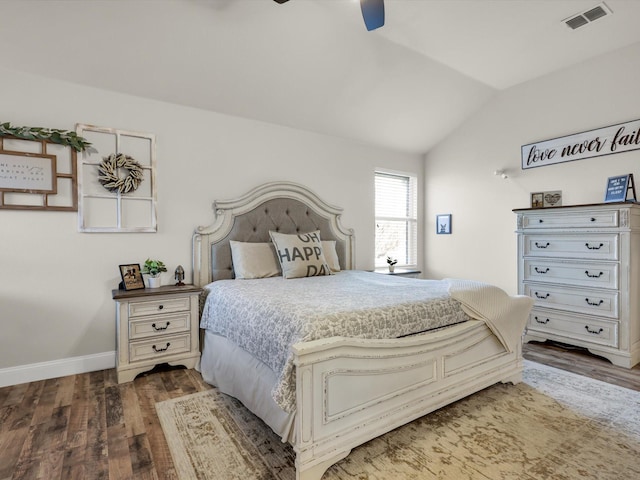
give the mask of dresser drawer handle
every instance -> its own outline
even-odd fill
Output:
[[[536,273],[540,274],[544,274],[548,273],[550,269],[548,267],[544,270],[540,269],[538,269],[538,267],[533,268],[535,269]]]
[[[539,299],[546,299],[550,297],[550,293],[546,293],[545,295],[539,295],[538,292],[535,292],[535,296]]]
[[[165,326],[163,327],[157,327],[155,323],[152,324],[153,329],[156,331],[161,331],[165,330],[169,327],[170,323],[171,322],[167,321]]]
[[[539,219],[539,223],[544,223],[544,220],[543,219]]]
[[[601,334],[603,332],[603,328],[599,328],[598,330],[594,330],[590,329],[588,325],[585,325],[585,330],[586,328],[587,332],[592,334],[597,335]]]
[[[158,353],[166,351],[169,348],[170,344],[168,341],[166,344],[166,347],[162,348],[157,348],[156,345],[153,345],[152,347],[155,352]]]
[[[547,318],[544,320],[540,320],[537,316],[533,318],[535,319],[535,321],[540,324],[547,324],[550,320],[551,319]]]
[[[585,245],[588,249],[593,250],[598,250],[604,246],[604,245],[605,244],[601,243],[597,246],[592,246],[588,243],[585,243]]]
[[[592,302],[587,298],[585,298],[585,302],[586,301],[588,305],[593,306],[597,306],[597,307],[601,306],[604,302],[604,300],[600,299],[599,302]]]
[[[586,276],[590,278],[599,278],[603,275],[604,271],[603,273],[602,271],[597,274],[590,274],[588,270],[586,271],[585,272]]]
[[[160,304],[158,307],[159,310],[162,310],[164,307],[164,305]]]
[[[537,242],[535,242],[535,246],[538,248],[545,249],[551,244],[548,242],[545,243],[547,244],[540,244]]]
[[[596,218],[592,217],[590,219],[591,222],[595,222],[596,220]]]

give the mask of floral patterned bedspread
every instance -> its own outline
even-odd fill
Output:
[[[269,366],[279,377],[272,394],[277,404],[287,412],[295,411],[295,370],[291,346],[296,343],[335,336],[367,338],[396,338],[462,322],[470,318],[463,310],[459,302],[448,295],[449,282],[411,279],[362,271],[343,271],[334,275],[293,279],[278,277],[250,280],[220,280],[206,286],[208,292],[200,327],[228,338]]]

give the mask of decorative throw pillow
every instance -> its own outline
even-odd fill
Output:
[[[294,278],[314,276],[331,275],[331,270],[324,257],[320,236],[320,232],[316,231],[303,234],[283,234],[272,231],[270,231],[271,238],[276,248],[276,252],[285,278]]]
[[[230,241],[232,257],[233,267],[236,279],[253,279],[280,276],[281,272],[274,246],[270,243],[261,243]]]
[[[330,268],[331,272],[338,272],[341,270],[338,256],[336,250],[336,240],[331,240],[327,241],[323,240],[321,242],[325,259]]]

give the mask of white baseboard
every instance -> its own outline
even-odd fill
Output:
[[[116,351],[111,351],[90,355],[63,359],[0,369],[0,387],[9,386],[24,383],[72,375],[113,368],[115,368],[116,360]]]

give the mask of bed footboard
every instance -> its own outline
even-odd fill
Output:
[[[297,480],[319,480],[329,467],[348,455],[351,449],[404,424],[500,381],[521,382],[522,366],[521,350],[509,353],[483,322],[473,320],[428,334],[392,340],[368,340],[337,337],[294,345],[297,385],[296,439],[295,443]]]

